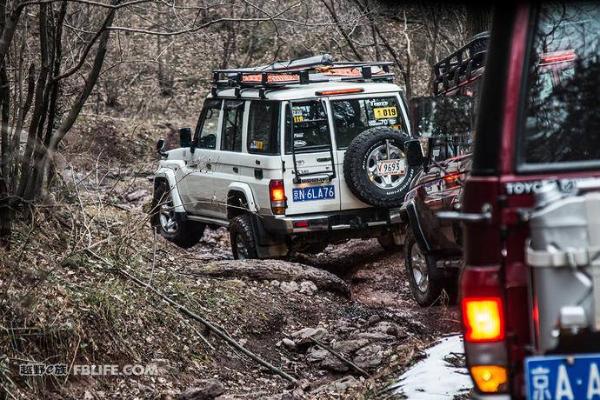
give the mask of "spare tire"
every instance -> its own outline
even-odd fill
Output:
[[[362,201],[373,206],[387,208],[401,206],[405,196],[410,188],[410,184],[417,172],[417,168],[407,166],[404,143],[410,140],[409,136],[387,127],[374,127],[359,134],[353,139],[346,151],[344,159],[344,176],[347,184],[353,194]],[[393,163],[394,159],[400,162]]]

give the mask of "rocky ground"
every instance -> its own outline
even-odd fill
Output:
[[[375,240],[357,241],[331,246],[316,256],[300,255],[289,261],[269,261],[274,269],[295,272],[262,277],[248,271],[256,270],[257,264],[232,261],[226,229],[207,230],[202,241],[190,250],[179,249],[161,238],[154,237],[146,219],[151,193],[152,158],[143,149],[152,145],[142,127],[133,139],[142,156],[128,164],[122,162],[123,155],[87,149],[75,139],[66,150],[62,179],[46,200],[19,218],[11,250],[0,254],[0,379],[6,398],[91,399],[348,399],[402,398],[387,389],[403,371],[423,357],[423,350],[441,336],[458,330],[458,316],[455,307],[438,306],[423,310],[412,300],[404,272],[402,252],[386,253]],[[17,365],[33,361],[68,365],[97,364],[129,364],[158,365],[157,376],[62,376],[22,377]],[[234,341],[297,380],[294,384],[256,363],[203,324],[164,301],[159,295],[122,275],[121,269],[224,331]],[[238,275],[218,276],[210,271],[235,268]],[[327,274],[326,280],[340,284],[324,285],[308,277]],[[99,147],[120,150],[124,144],[117,140]]]

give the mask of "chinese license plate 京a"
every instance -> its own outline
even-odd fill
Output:
[[[377,162],[377,171],[380,176],[395,175],[401,175],[405,174],[405,164],[404,160],[382,160]]]
[[[600,399],[600,354],[584,354],[586,355],[563,356],[537,356],[527,358],[525,362],[525,374],[527,389],[527,399],[532,400],[543,400],[568,399],[587,400]]]
[[[321,186],[313,186],[302,188],[293,188],[293,202],[311,201],[320,200],[335,199],[335,187],[332,185],[325,185]]]

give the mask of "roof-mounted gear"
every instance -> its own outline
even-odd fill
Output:
[[[374,62],[334,62],[332,56],[328,54],[288,61],[280,61],[264,66],[250,68],[228,69],[218,69],[213,71],[213,86],[210,93],[216,98],[220,90],[234,88],[236,97],[240,96],[242,91],[246,89],[259,89],[259,97],[264,97],[267,91],[283,89],[293,85],[328,82],[373,82],[377,81],[392,82],[395,75],[390,71],[391,62],[378,61]]]
[[[483,32],[473,37],[470,42],[450,55],[434,65],[435,80],[434,81],[434,94],[437,95],[454,89],[460,86],[479,75],[483,70],[489,39],[489,32]]]

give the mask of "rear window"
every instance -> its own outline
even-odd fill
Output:
[[[523,133],[519,157],[520,169],[575,168],[600,160],[600,113],[597,108],[600,94],[600,6],[590,2],[575,2],[563,4],[553,3],[541,5],[537,15],[532,48],[528,68]]]
[[[307,101],[305,102],[296,102],[292,103],[293,128],[293,141],[291,137],[290,120],[290,107],[286,106],[286,152],[291,153],[293,143],[295,152],[305,152],[324,151],[328,149],[330,145],[330,135],[326,111],[321,101]]]
[[[331,102],[337,146],[338,149],[345,149],[356,136],[367,129],[376,126],[388,126],[395,129],[405,131],[405,127],[402,124],[401,111],[396,97],[386,97],[384,98],[356,99],[336,100]]]
[[[279,116],[279,104],[276,102],[260,101],[251,101],[250,106],[248,120],[248,132],[247,147],[249,153],[275,155],[279,154],[278,130]]]

